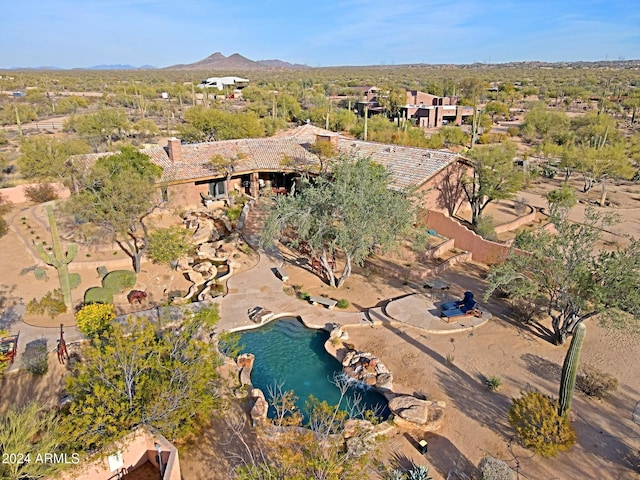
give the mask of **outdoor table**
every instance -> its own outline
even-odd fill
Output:
[[[441,279],[437,278],[433,278],[426,281],[424,287],[429,289],[430,295],[432,299],[436,298],[441,301],[443,300],[444,296],[444,292],[450,288],[449,283]]]

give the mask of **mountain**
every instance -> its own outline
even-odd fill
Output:
[[[145,65],[138,67],[126,64],[127,65],[119,64],[112,65],[99,65],[83,68],[89,70],[122,70],[145,69],[155,69],[155,67],[150,65]]]
[[[301,69],[310,68],[306,65],[300,64],[292,64],[292,63],[276,59],[271,59],[267,60],[259,60],[256,62],[269,68],[284,69]]]
[[[273,60],[253,61],[237,53],[235,53],[227,57],[220,52],[217,52],[204,59],[190,64],[180,64],[167,67],[165,69],[184,69],[230,71],[264,70],[269,69],[307,68],[301,65],[296,65],[279,60]]]

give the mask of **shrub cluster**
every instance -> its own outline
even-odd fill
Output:
[[[115,318],[115,312],[113,304],[103,303],[94,303],[83,306],[77,313],[75,317],[78,329],[87,337],[91,337],[101,334],[109,329],[111,325],[111,321]]]
[[[508,414],[509,421],[516,431],[517,435],[524,447],[529,448],[544,457],[555,456],[560,452],[567,449],[576,442],[576,436],[567,416],[559,416],[558,402],[549,396],[536,391],[522,393],[521,398],[513,399]]]
[[[584,393],[588,396],[597,398],[598,399],[603,399],[609,396],[612,392],[616,390],[618,386],[618,382],[617,378],[590,365],[585,365],[578,373],[576,380],[576,386]]]
[[[44,375],[48,370],[48,360],[47,355],[48,351],[46,341],[43,339],[32,342],[30,342],[22,355],[22,364],[25,369],[34,375]]]
[[[128,288],[132,288],[136,282],[136,276],[135,272],[124,270],[115,270],[105,275],[102,280],[102,286],[89,288],[84,294],[84,304],[101,303],[113,303],[113,295],[119,293]]]
[[[48,183],[42,184],[37,184],[25,187],[24,191],[25,195],[31,202],[36,203],[44,203],[58,198],[58,194],[52,184]]]
[[[479,465],[480,475],[480,480],[513,480],[514,478],[513,472],[507,463],[503,461],[490,456],[486,456],[481,461]]]

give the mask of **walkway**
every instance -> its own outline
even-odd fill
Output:
[[[476,327],[486,322],[488,318],[465,318],[463,322],[448,323],[438,317],[436,305],[431,302],[425,294],[417,294],[390,301],[385,308],[377,308],[362,312],[345,312],[338,310],[330,310],[320,305],[314,306],[295,297],[286,294],[283,290],[283,283],[275,273],[275,268],[283,266],[283,258],[279,251],[271,249],[267,252],[258,247],[263,222],[268,214],[268,203],[259,200],[250,211],[243,232],[245,238],[258,252],[260,256],[259,263],[252,269],[233,276],[227,282],[228,294],[216,300],[220,307],[221,319],[218,327],[223,330],[234,331],[255,328],[256,324],[249,320],[247,312],[258,306],[272,311],[276,317],[289,316],[299,316],[305,325],[314,328],[324,328],[330,330],[335,325],[368,326],[384,323],[403,323],[419,327],[431,333],[451,333]]]

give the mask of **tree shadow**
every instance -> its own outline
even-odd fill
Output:
[[[395,327],[387,321],[382,325],[411,345],[415,347],[437,362],[441,366],[435,370],[437,378],[444,391],[456,408],[470,418],[507,439],[511,434],[511,430],[506,421],[506,415],[510,402],[507,397],[497,392],[491,392],[479,381],[458,367],[451,360],[444,357],[410,335]]]
[[[16,289],[16,285],[6,285],[2,284],[0,287],[0,330],[8,330],[16,323],[21,320],[25,312],[25,308],[22,301],[15,303],[13,300]]]
[[[528,371],[544,380],[556,379],[559,381],[561,376],[562,368],[561,366],[538,355],[528,353],[521,355],[521,360],[523,360]]]

